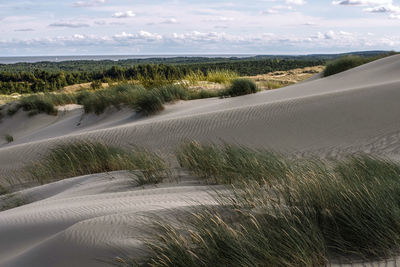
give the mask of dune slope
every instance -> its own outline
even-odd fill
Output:
[[[336,155],[343,152],[364,151],[400,159],[400,104],[400,55],[379,60],[327,78],[313,80],[278,90],[261,92],[257,94],[225,99],[207,99],[177,103],[168,107],[160,114],[149,117],[139,117],[129,110],[114,111],[110,110],[101,116],[84,115],[80,108],[63,112],[57,117],[42,115],[30,119],[21,112],[12,118],[7,118],[0,125],[0,135],[8,133],[15,135],[15,143],[0,145],[0,177],[15,177],[22,168],[42,155],[49,148],[59,143],[79,139],[96,140],[119,146],[141,145],[167,153],[173,151],[183,141],[193,139],[208,142],[226,141],[289,152],[304,153],[319,153],[323,155]],[[165,185],[143,189],[132,187],[132,173],[117,172],[73,178],[22,191],[21,195],[33,203],[0,213],[0,266],[98,266],[107,265],[102,260],[118,255],[121,249],[141,252],[142,245],[136,237],[140,232],[134,226],[140,227],[145,214],[167,212],[171,209],[185,207],[203,203],[213,203],[210,194],[214,189],[191,182]]]
[[[318,152],[335,153],[339,151],[356,151],[360,150],[386,154],[396,157],[400,151],[399,141],[400,125],[397,119],[400,113],[398,102],[400,95],[400,54],[376,61],[336,75],[299,84],[278,90],[266,91],[257,94],[225,99],[205,99],[178,103],[169,107],[160,114],[146,118],[141,118],[126,110],[118,112],[109,112],[98,117],[94,115],[82,115],[82,110],[75,110],[58,118],[44,119],[40,116],[32,119],[19,114],[13,123],[20,126],[15,131],[16,138],[14,143],[0,147],[0,177],[9,176],[39,156],[54,144],[78,138],[103,141],[108,143],[122,146],[137,145],[150,147],[162,151],[173,151],[183,140],[196,139],[202,141],[220,141],[235,142],[256,147],[263,147],[292,152]],[[13,133],[14,129],[7,121],[0,124],[0,134]],[[34,124],[26,129],[19,125]]]

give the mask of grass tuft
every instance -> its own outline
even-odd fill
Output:
[[[181,146],[177,152],[178,161],[182,167],[188,169],[197,175],[206,178],[208,182],[222,184],[229,184],[252,180],[262,181],[266,179],[268,180],[285,179],[286,173],[290,171],[290,167],[287,159],[276,153],[262,150],[255,150],[244,147],[228,145],[205,145],[195,142],[191,142]]]
[[[236,79],[232,81],[232,85],[225,91],[225,95],[232,96],[238,96],[255,93],[258,91],[256,83],[252,80],[244,78],[239,78],[241,79]]]
[[[8,142],[6,143],[10,143],[14,141],[13,135],[12,137],[10,134],[6,134],[5,136],[5,140]]]
[[[137,148],[130,152],[100,143],[84,142],[77,142],[75,143],[63,144],[54,148],[41,160],[33,164],[30,171],[34,179],[42,184],[57,180],[84,175],[121,170],[139,170],[142,174],[138,179],[138,184],[155,183],[160,183],[169,173],[169,169],[167,163],[158,155],[147,150]]]
[[[153,114],[158,112],[164,109],[164,103],[171,102],[178,100],[186,100],[189,96],[187,91],[185,88],[178,85],[167,85],[162,87],[142,91],[138,96],[134,105],[137,112],[147,115]]]
[[[26,111],[29,111],[29,115],[35,115],[39,113],[45,113],[51,115],[57,115],[57,111],[56,106],[60,106],[63,105],[76,103],[75,95],[71,94],[65,94],[47,93],[45,94],[38,94],[27,96],[21,97],[16,107],[17,110],[21,108]],[[17,111],[12,110],[11,113],[13,114]]]
[[[362,260],[386,259],[397,255],[400,250],[400,164],[387,160],[363,154],[352,156],[342,160],[326,161],[315,159],[307,159],[289,160],[269,152],[234,146],[201,145],[197,143],[188,143],[178,150],[178,159],[181,165],[205,177],[210,177],[219,183],[227,183],[236,182],[239,186],[232,188],[232,193],[218,197],[219,208],[203,207],[178,220],[178,224],[160,221],[156,223],[157,234],[148,243],[150,254],[144,263],[150,266],[265,266],[311,266],[325,266],[329,261],[352,262]]]

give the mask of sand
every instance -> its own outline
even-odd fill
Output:
[[[256,147],[268,148],[284,152],[306,154],[310,153],[325,156],[335,156],[345,153],[361,151],[382,155],[396,159],[400,159],[400,104],[400,54],[376,61],[330,77],[311,80],[284,88],[240,97],[223,99],[206,99],[175,103],[156,116],[142,117],[127,109],[120,110],[110,109],[99,117],[93,114],[85,115],[80,107],[67,107],[56,117],[45,115],[29,117],[21,111],[11,118],[5,118],[0,125],[0,136],[11,133],[15,141],[9,144],[0,140],[0,179],[17,179],[20,171],[31,162],[38,159],[50,148],[59,143],[78,139],[95,140],[126,147],[136,145],[148,147],[167,154],[172,152],[184,141],[193,139],[206,142],[231,142]],[[190,182],[163,185],[158,188],[134,188],[129,173],[119,172],[73,178],[51,184],[22,191],[22,195],[34,202],[27,205],[0,213],[0,266],[99,266],[107,264],[96,259],[114,256],[113,251],[121,249],[140,251],[141,243],[135,236],[139,231],[131,229],[143,214],[150,212],[164,212],[170,209],[212,202],[209,194],[213,189]]]

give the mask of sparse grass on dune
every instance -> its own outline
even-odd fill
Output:
[[[140,184],[161,182],[163,178],[169,175],[169,169],[167,163],[157,154],[141,148],[136,148],[131,151],[127,151],[100,143],[86,142],[80,142],[63,144],[51,149],[47,155],[42,159],[34,163],[31,167],[30,172],[33,178],[42,184],[53,181],[67,178],[90,174],[122,170],[140,170],[143,177],[139,177],[137,182]]]
[[[8,193],[0,197],[0,212],[22,206],[28,204],[28,201],[21,196],[20,194],[14,193]]]
[[[190,91],[188,92],[190,101],[191,100],[208,98],[220,97],[223,93],[223,90],[204,90],[204,89],[202,90]]]
[[[284,179],[286,174],[290,169],[289,161],[279,154],[263,150],[256,150],[244,147],[228,145],[203,145],[196,142],[192,142],[182,145],[178,150],[177,155],[178,161],[182,167],[190,170],[200,177],[204,177],[208,181],[212,183],[224,184],[241,183],[245,181],[254,180],[259,181],[277,179]]]
[[[162,87],[156,88],[150,90],[142,91],[138,96],[138,97],[133,105],[137,112],[147,115],[153,114],[160,111],[164,109],[164,104],[170,102],[178,100],[184,100],[188,99],[188,92],[185,88],[178,85],[167,85]]]
[[[177,224],[161,221],[156,223],[157,233],[148,242],[150,256],[143,261],[146,266],[207,266],[211,265],[224,266],[324,266],[330,261],[374,260],[387,258],[398,255],[400,248],[400,164],[363,154],[352,156],[342,160],[328,161],[313,159],[289,160],[266,151],[258,151],[241,147],[226,145],[219,146],[190,143],[183,146],[178,153],[179,162],[199,175],[210,177],[219,183],[228,183],[235,181],[238,185],[232,189],[232,193],[218,197],[220,207],[195,210]]]
[[[7,115],[12,116],[21,108],[33,115],[44,113],[51,115],[57,115],[57,106],[69,104],[79,104],[83,106],[85,113],[94,113],[98,115],[104,112],[107,108],[112,106],[118,108],[122,106],[127,106],[132,108],[138,112],[147,115],[156,113],[164,109],[164,104],[178,100],[189,100],[216,97],[238,96],[255,93],[259,90],[254,80],[258,81],[260,88],[269,89],[274,89],[292,84],[287,81],[270,80],[266,81],[259,81],[260,77],[246,78],[238,78],[238,74],[230,70],[223,70],[210,70],[205,74],[200,70],[191,72],[180,82],[169,80],[161,76],[157,76],[147,79],[140,77],[139,81],[127,82],[106,86],[106,88],[98,89],[102,84],[95,81],[92,86],[97,90],[88,90],[78,91],[70,90],[69,93],[43,93],[21,96],[12,104],[7,108]],[[195,90],[191,90],[188,86],[200,83],[205,82],[200,87]],[[209,88],[207,83],[213,84],[213,87]],[[217,83],[222,85],[214,87]]]
[[[43,94],[39,94],[26,96],[21,97],[18,102],[16,106],[16,111],[9,112],[9,115],[13,115],[17,110],[21,108],[26,111],[29,111],[29,115],[34,115],[38,113],[45,113],[51,115],[57,115],[57,111],[56,106],[76,103],[76,99],[75,95],[62,93],[63,94],[51,93],[47,93]]]
[[[93,112],[97,114],[100,114],[104,112],[107,107],[113,106],[118,108],[122,105],[130,106],[134,104],[139,95],[146,90],[142,86],[129,84],[122,84],[111,88],[107,89],[98,90],[93,92],[89,91],[84,91],[77,94],[77,103],[83,105],[85,112],[89,113]]]
[[[257,83],[263,88],[265,88],[270,90],[273,89],[277,89],[288,86],[294,84],[293,82],[284,81],[274,80],[268,80],[270,81],[265,81]]]

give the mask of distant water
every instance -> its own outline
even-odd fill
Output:
[[[186,57],[206,57],[210,58],[221,57],[225,58],[234,57],[245,57],[256,56],[254,55],[242,55],[244,54],[238,55],[233,54],[227,55],[228,54],[220,55],[195,55],[190,55],[106,55],[84,56],[43,56],[21,57],[0,57],[0,64],[28,63],[43,62],[43,61],[58,62],[65,61],[88,60],[92,60],[96,61],[105,60],[110,60],[114,61],[130,59],[135,59],[158,58],[163,58]]]

